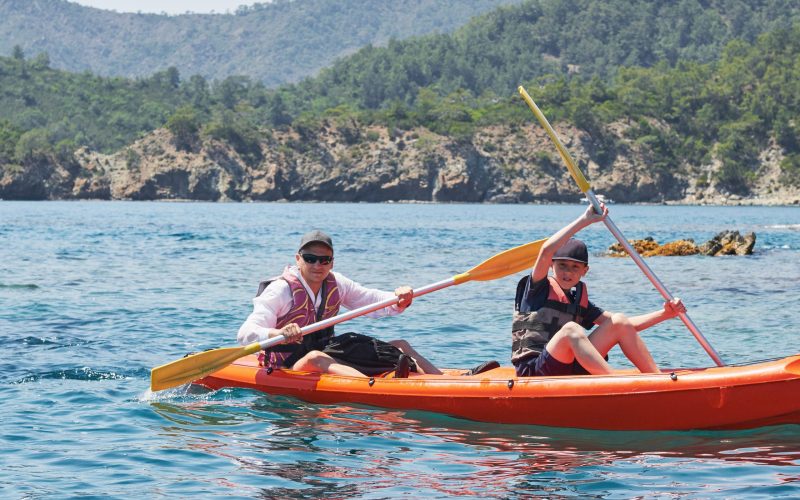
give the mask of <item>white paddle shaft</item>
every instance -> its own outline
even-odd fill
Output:
[[[397,303],[399,299],[395,296],[382,301],[360,307],[321,321],[316,322],[300,329],[303,336],[329,327],[348,320],[379,310]],[[456,284],[456,278],[450,278],[413,290],[413,297],[417,297],[451,286]],[[286,340],[283,334],[260,342],[260,349],[265,349],[282,343]]]
[[[609,216],[604,219],[606,226],[638,266],[660,293],[665,300],[670,301],[674,298],[665,286],[650,268],[644,260],[625,238]],[[721,358],[686,313],[680,313],[679,317],[716,364],[719,366],[725,366]],[[588,189],[585,194],[597,213],[602,213],[599,201],[591,189]]]

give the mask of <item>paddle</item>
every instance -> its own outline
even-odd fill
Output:
[[[242,357],[285,342],[285,338],[281,335],[259,342],[255,342],[248,345],[215,349],[193,354],[151,370],[151,390],[158,391],[188,383],[219,370]],[[412,296],[417,297],[451,286],[473,281],[489,281],[522,271],[532,266],[545,240],[538,240],[504,251],[484,261],[466,272],[415,290]],[[395,304],[399,298],[393,297],[383,301],[361,307],[302,328],[301,333],[305,335]]]
[[[567,167],[571,175],[594,208],[597,213],[601,212],[600,203],[592,190],[590,185],[565,148],[544,115],[523,87],[521,85],[518,89],[522,97],[550,137]],[[607,227],[660,293],[665,300],[671,301],[673,296],[636,251],[609,217],[604,220]],[[686,313],[680,313],[679,317],[718,366],[725,366],[719,356]]]

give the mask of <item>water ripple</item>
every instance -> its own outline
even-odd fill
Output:
[[[291,263],[299,238],[309,224],[327,230],[337,242],[336,269],[368,286],[390,289],[405,283],[418,287],[460,274],[500,251],[553,233],[584,210],[578,206],[486,205],[261,204],[0,202],[0,344],[5,354],[0,360],[0,444],[7,460],[0,462],[0,490],[4,498],[321,497],[375,498],[418,497],[513,498],[521,497],[592,498],[800,497],[800,426],[769,427],[750,431],[617,433],[478,423],[423,412],[390,410],[348,405],[317,405],[242,389],[213,391],[189,385],[155,393],[148,392],[150,369],[194,351],[235,344],[235,332],[251,309],[256,284]],[[683,297],[694,321],[729,364],[800,353],[796,305],[800,298],[800,236],[797,207],[658,207],[614,205],[614,220],[630,239],[651,236],[662,242],[687,237],[704,242],[725,228],[758,232],[754,257],[652,259],[647,262],[674,294]],[[365,332],[386,340],[404,338],[440,366],[473,366],[492,357],[508,364],[511,300],[519,276],[465,284],[422,297],[405,314],[376,321],[359,317],[336,330]],[[598,225],[580,233],[592,250],[592,265],[587,278],[592,299],[607,310],[639,313],[661,308],[662,300],[632,261],[601,256],[614,239]],[[707,366],[711,361],[679,321],[670,321],[653,328],[645,337],[658,363],[667,366]],[[628,366],[619,350],[609,356],[614,366]]]
[[[14,284],[10,284],[0,283],[0,289],[24,290],[35,290],[41,288],[36,284],[28,283]]]
[[[89,381],[114,380],[119,380],[129,378],[149,378],[149,372],[143,369],[134,370],[126,372],[122,372],[113,370],[100,370],[84,366],[79,368],[71,368],[61,369],[29,374],[12,383],[18,384],[22,384],[40,381],[57,379],[64,380]]]

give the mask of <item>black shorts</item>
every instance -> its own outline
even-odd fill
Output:
[[[576,360],[570,363],[562,363],[550,355],[546,347],[539,356],[526,359],[515,365],[517,377],[544,376],[590,375],[590,373]]]
[[[402,352],[394,345],[370,336],[350,332],[333,337],[321,351],[340,362],[356,369],[368,376],[381,374],[395,369]],[[412,358],[410,362],[410,370],[416,372],[416,365]]]

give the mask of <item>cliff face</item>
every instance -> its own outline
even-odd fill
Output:
[[[67,160],[39,159],[23,166],[2,166],[0,173],[0,199],[130,199],[135,200],[180,199],[215,201],[413,201],[527,203],[576,202],[582,197],[543,129],[533,124],[522,127],[501,126],[484,129],[468,142],[459,142],[425,130],[393,131],[381,127],[361,128],[354,125],[327,124],[318,129],[271,131],[264,136],[259,157],[244,156],[228,145],[214,140],[199,142],[189,152],[176,148],[170,132],[160,129],[115,154],[105,155],[83,149]],[[727,196],[712,183],[698,185],[695,178],[711,178],[716,165],[698,166],[682,165],[666,172],[647,169],[647,152],[624,138],[625,125],[617,124],[609,129],[618,143],[614,152],[599,151],[589,134],[571,127],[556,130],[596,191],[617,202],[795,204],[800,203],[800,190],[779,184],[780,148],[766,150],[757,176],[760,180],[750,197]]]

